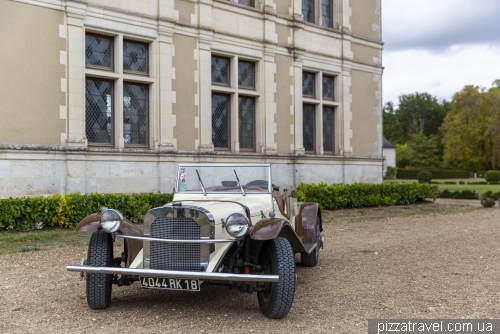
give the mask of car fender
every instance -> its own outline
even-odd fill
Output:
[[[81,233],[92,233],[101,230],[100,219],[102,213],[94,213],[82,219],[76,227],[76,230]],[[143,247],[143,244],[141,240],[125,239],[126,248],[128,251],[126,266],[131,264],[133,260]],[[124,218],[123,222],[119,230],[118,229],[119,233],[124,235],[131,236],[135,236],[142,237],[143,235],[142,231],[135,226],[130,220]]]
[[[317,238],[316,231],[316,226],[317,218],[319,218],[319,224],[320,232],[324,230],[322,228],[321,211],[318,204],[313,202],[305,202],[307,203],[302,203],[298,214],[295,219],[296,227],[296,232],[300,238],[305,243],[312,243],[316,242]]]
[[[250,234],[250,238],[254,240],[258,240],[262,241],[269,240],[273,239],[279,236],[287,239],[290,243],[294,252],[296,253],[307,252],[299,237],[297,235],[288,221],[284,219],[274,218],[265,218],[256,223],[252,230]]]

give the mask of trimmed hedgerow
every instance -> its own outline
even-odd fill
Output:
[[[410,184],[394,183],[372,184],[363,184],[359,183],[351,184],[336,184],[328,185],[324,183],[314,184],[307,184],[301,183],[297,188],[299,201],[317,202],[322,209],[330,210],[344,208],[350,208],[371,207],[385,205],[406,205],[425,200],[426,198],[430,198],[434,199],[437,195],[437,187],[426,184]]]
[[[439,197],[440,198],[465,199],[478,199],[478,194],[474,191],[469,190],[457,191],[443,190],[445,191],[440,192]]]
[[[430,170],[433,179],[466,179],[470,177],[470,171],[456,170]],[[421,171],[416,169],[410,170],[402,169],[398,169],[396,174],[397,179],[417,179],[417,175]]]
[[[0,229],[2,229],[10,227],[15,230],[23,230],[28,229],[37,224],[43,223],[45,227],[60,227],[71,228],[76,226],[81,219],[90,214],[100,211],[101,207],[104,206],[119,210],[126,218],[135,222],[142,221],[144,214],[151,208],[160,206],[172,201],[173,195],[169,194],[148,193],[127,195],[129,194],[104,194],[94,193],[83,195],[79,193],[71,193],[73,194],[61,195],[58,194],[45,197],[29,197],[0,199]]]

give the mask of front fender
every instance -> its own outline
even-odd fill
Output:
[[[256,223],[251,232],[250,237],[251,239],[264,241],[273,239],[279,236],[287,239],[290,243],[294,252],[297,253],[308,252],[305,248],[300,239],[295,232],[289,222],[284,219],[274,218],[265,218]]]
[[[81,233],[92,233],[101,230],[100,221],[101,213],[94,213],[82,219],[76,227],[76,230]],[[127,259],[127,266],[131,264],[133,260],[143,247],[143,244],[141,240],[125,239],[126,249],[128,250]],[[132,222],[125,218],[118,232],[121,234],[129,236],[143,236],[142,231],[135,226]]]

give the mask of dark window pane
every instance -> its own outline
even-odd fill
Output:
[[[254,132],[255,134],[254,126],[255,104],[254,98],[248,97],[240,97],[238,105],[239,106],[238,110],[239,118],[238,117],[239,125],[239,141],[241,149],[254,149]]]
[[[324,107],[323,112],[323,146],[325,152],[334,152],[334,107]]]
[[[106,81],[94,79],[86,79],[86,135],[89,143],[97,143],[112,144],[112,84],[110,81]]]
[[[322,90],[323,98],[325,99],[334,100],[334,77],[330,76],[325,76],[324,74],[322,81]]]
[[[219,94],[212,94],[212,141],[215,148],[229,148],[229,123],[230,99],[229,95]]]
[[[254,0],[238,0],[238,3],[241,4],[249,6],[254,7]]]
[[[315,151],[315,105],[305,104],[303,106],[303,144],[305,151]]]
[[[307,72],[303,72],[303,95],[306,96],[314,97],[315,95],[315,74],[313,73]]]
[[[322,25],[323,26],[333,28],[333,0],[322,0],[321,5]]]
[[[85,35],[85,41],[86,45],[85,49],[86,65],[98,66],[103,67],[112,68],[113,44],[113,39],[109,37],[96,35]]]
[[[230,65],[229,59],[228,58],[216,57],[213,56],[211,65],[212,81],[213,83],[217,83],[229,85]]]
[[[314,1],[316,0],[302,0],[302,11],[304,18],[305,21],[309,22],[314,23]]]
[[[123,46],[123,70],[141,72],[148,73],[148,48],[147,44],[128,41],[124,41]]]
[[[128,84],[124,84],[123,111],[124,122],[123,126],[124,136],[124,144],[132,144],[147,145],[147,134],[148,126],[147,122],[148,116],[148,85]]]
[[[254,88],[255,86],[255,63],[251,62],[243,61],[238,61],[238,85],[242,87]]]

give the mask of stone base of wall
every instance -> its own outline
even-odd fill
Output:
[[[289,184],[295,186],[301,183],[352,183],[356,182],[375,183],[382,183],[382,158],[364,157],[342,157],[246,154],[210,154],[146,151],[91,151],[12,149],[0,150],[0,197],[34,196],[38,195],[97,192],[102,193],[132,193],[155,192],[169,193],[173,190],[178,163],[272,163],[273,184]]]

